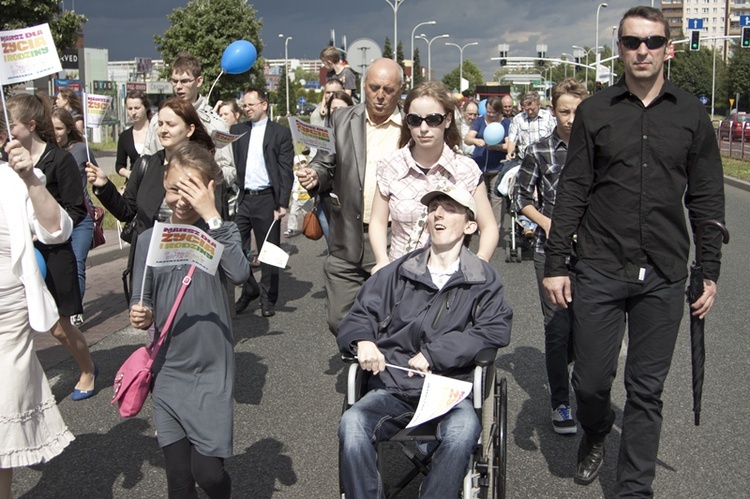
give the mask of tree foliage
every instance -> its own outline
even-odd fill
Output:
[[[675,57],[671,62],[669,73],[670,80],[681,88],[697,97],[705,96],[710,99],[712,94],[713,56],[713,50],[704,46],[700,51],[688,51],[684,53],[677,53]],[[723,107],[727,105],[726,98],[726,92],[720,89],[727,87],[723,84],[725,77],[725,66],[721,55],[717,53],[716,62],[717,73],[716,78],[716,105]],[[665,69],[669,66],[665,63]]]
[[[399,41],[397,46],[396,59],[397,63],[402,67],[402,70],[405,70],[404,57],[403,46],[403,42]]]
[[[484,77],[482,71],[473,63],[468,59],[464,59],[463,64],[463,77],[469,81],[468,92],[472,95],[476,93],[476,86],[484,84]],[[456,66],[456,68],[447,73],[443,78],[442,81],[451,91],[459,91],[460,68]]]
[[[421,70],[421,64],[420,57],[419,48],[414,48],[414,57],[412,70],[413,86],[415,86],[422,82],[424,78],[423,78]]]
[[[0,11],[2,15],[0,22],[0,30],[6,30],[19,29],[49,22],[51,32],[59,54],[64,49],[74,47],[79,33],[87,21],[86,17],[71,11],[63,11],[60,6],[60,2],[53,0],[0,0]]]
[[[750,49],[744,49],[735,45],[728,69],[728,97],[735,98],[736,93],[740,93],[739,110],[744,111],[750,110]],[[729,104],[727,100],[726,104]]]
[[[279,84],[275,93],[275,99],[270,102],[275,104],[276,114],[278,116],[286,116],[289,110],[287,109],[286,100],[286,89],[287,85],[286,72],[286,66],[282,70],[280,77]],[[296,108],[296,89],[299,85],[298,80],[295,82],[289,81],[289,107],[293,113]]]
[[[382,57],[390,59],[393,59],[393,51],[391,42],[389,37],[387,36],[386,36],[384,44],[382,53]]]
[[[182,52],[187,52],[201,60],[204,83],[201,91],[205,96],[221,70],[221,58],[226,47],[234,41],[242,39],[252,42],[260,56],[263,46],[260,35],[262,22],[256,15],[256,11],[244,0],[191,0],[186,7],[174,9],[168,17],[171,25],[162,36],[154,35],[155,43],[164,61],[168,65]],[[262,58],[259,57],[252,69],[240,75],[232,75],[224,74],[218,82],[211,98],[212,102],[233,97],[245,87],[251,85],[261,88],[265,87]],[[167,66],[165,78],[171,74],[171,68]]]

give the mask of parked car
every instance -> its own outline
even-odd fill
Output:
[[[731,132],[732,141],[741,141],[744,133],[744,139],[746,142],[750,142],[750,113],[737,113],[730,116],[727,120],[723,120],[720,124],[719,131],[721,140],[729,140],[730,128]]]
[[[301,107],[300,111],[300,115],[307,116],[308,116],[316,109],[317,105],[318,104],[309,103],[307,103]]]

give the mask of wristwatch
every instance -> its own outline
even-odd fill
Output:
[[[210,218],[207,222],[209,229],[213,230],[221,228],[223,224],[223,220],[219,217]]]

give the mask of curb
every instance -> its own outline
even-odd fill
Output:
[[[745,191],[750,192],[750,182],[735,178],[727,176],[724,176],[724,183],[731,186],[738,188]]]

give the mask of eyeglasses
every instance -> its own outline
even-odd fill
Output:
[[[412,127],[416,127],[420,126],[423,121],[427,123],[428,126],[432,127],[436,127],[442,124],[445,119],[448,115],[448,113],[445,114],[433,113],[423,117],[416,114],[408,114],[406,117],[406,121],[408,125]]]
[[[262,102],[258,101],[260,102],[252,103],[243,103],[243,108],[248,108],[256,106],[262,103]]]
[[[173,79],[175,78],[171,79],[171,83],[174,85],[183,84],[181,85],[185,86],[195,81],[195,78],[191,79],[186,78],[182,79]]]
[[[619,41],[625,48],[632,50],[637,50],[643,42],[645,43],[647,48],[651,50],[657,49],[662,47],[667,43],[668,39],[666,36],[655,36],[644,37],[626,36],[622,36]]]

